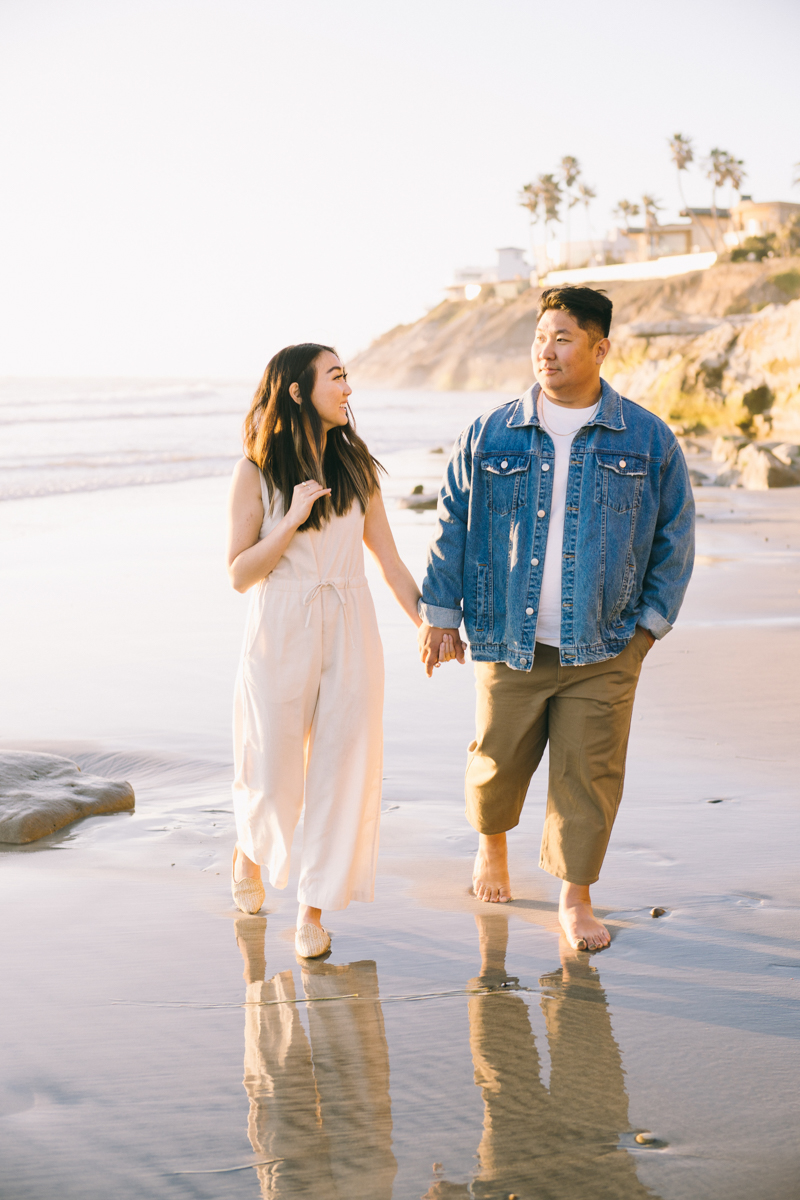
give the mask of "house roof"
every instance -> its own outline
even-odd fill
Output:
[[[693,216],[704,216],[713,217],[714,213],[711,208],[693,207],[689,207],[681,211],[680,216],[690,217]],[[727,218],[731,216],[728,208],[717,207],[716,212],[717,217]]]

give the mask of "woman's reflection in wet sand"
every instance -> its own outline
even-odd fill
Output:
[[[563,937],[561,943],[561,969],[540,979],[551,1062],[549,1089],[541,1081],[541,1067],[525,999],[502,991],[519,985],[504,969],[509,926],[505,916],[478,915],[477,920],[482,964],[480,977],[469,981],[468,989],[493,989],[489,994],[469,997],[470,1043],[477,1085],[482,1089],[484,1105],[483,1135],[478,1149],[479,1173],[470,1185],[451,1183],[439,1177],[423,1200],[456,1200],[458,1196],[495,1200],[513,1194],[521,1200],[637,1200],[654,1195],[638,1181],[633,1159],[617,1145],[620,1134],[629,1130],[628,1105],[620,1053],[612,1032],[606,999],[592,958],[572,951]]]
[[[345,965],[306,960],[300,969],[302,992],[296,990],[294,970],[288,969],[266,980],[265,942],[266,918],[254,916],[235,920],[235,935],[244,960],[246,995],[244,1083],[250,1102],[248,1136],[261,1165],[257,1167],[263,1200],[312,1197],[316,1200],[390,1200],[397,1167],[392,1151],[392,1122],[389,1092],[389,1063],[375,962],[366,961]],[[355,995],[359,1000],[330,1000],[308,1005],[309,1039],[301,1022],[298,1004],[273,1002]]]

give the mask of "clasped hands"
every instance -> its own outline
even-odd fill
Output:
[[[455,660],[464,665],[465,660],[465,647],[457,629],[432,627],[423,622],[418,629],[418,642],[421,660],[425,668],[426,674],[431,677],[434,669],[443,663]]]

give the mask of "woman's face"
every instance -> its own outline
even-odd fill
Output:
[[[329,351],[323,351],[315,361],[316,379],[311,395],[311,401],[320,418],[325,432],[348,423],[347,401],[353,390],[347,382],[346,372],[338,357]]]

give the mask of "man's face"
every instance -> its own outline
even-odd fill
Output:
[[[610,346],[608,339],[602,338],[593,343],[588,332],[580,327],[574,317],[562,310],[548,309],[543,314],[538,324],[531,352],[535,378],[547,395],[561,402],[572,403],[583,400],[587,406],[594,403],[599,385],[599,370]]]

